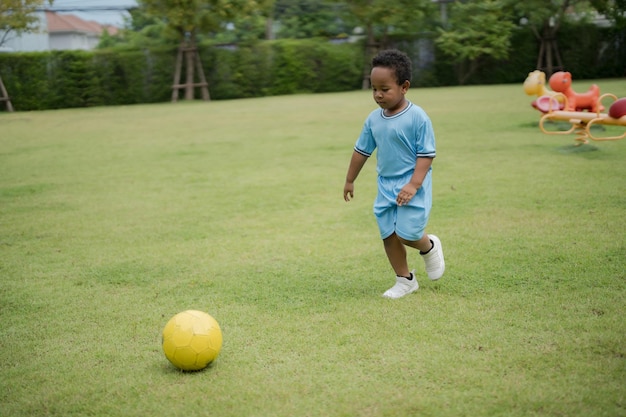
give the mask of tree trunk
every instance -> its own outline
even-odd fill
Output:
[[[7,111],[11,112],[15,111],[14,110],[9,97],[8,93],[3,83],[1,76],[0,77],[0,102],[6,102]]]
[[[467,59],[457,64],[456,68],[457,72],[457,80],[460,85],[465,85],[468,80],[475,74],[477,70],[480,66],[480,57],[472,60]]]
[[[375,40],[373,28],[371,24],[367,24],[366,32],[365,57],[363,65],[363,70],[362,89],[367,90],[371,88],[370,81],[371,65],[371,61],[377,51],[378,45]]]
[[[186,58],[186,72],[185,95],[185,100],[194,100],[194,71],[195,67],[194,63],[195,53],[195,47],[190,45],[184,50],[184,54]]]
[[[273,29],[274,22],[273,17],[269,16],[266,20],[265,31],[265,39],[268,40],[273,40],[275,39],[274,32],[274,27]]]

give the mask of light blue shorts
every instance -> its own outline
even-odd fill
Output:
[[[409,241],[416,241],[422,238],[429,216],[432,205],[432,185],[431,170],[429,170],[420,189],[407,205],[401,206],[397,205],[396,199],[403,186],[411,180],[412,172],[404,176],[394,177],[378,177],[378,193],[374,205],[374,212],[382,240],[395,233],[400,237]]]

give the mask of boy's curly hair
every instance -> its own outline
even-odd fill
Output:
[[[395,49],[391,49],[389,50],[384,50],[378,53],[372,60],[372,67],[384,67],[392,69],[394,71],[396,78],[397,85],[401,85],[406,81],[410,82],[412,74],[412,66],[410,58],[403,52]]]

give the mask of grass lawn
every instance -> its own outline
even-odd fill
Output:
[[[434,163],[434,206],[428,231],[441,237],[448,270],[439,282],[429,282],[416,252],[411,260],[422,288],[399,301],[380,297],[395,281],[379,239],[371,208],[375,193],[375,161],[369,161],[355,185],[355,199],[347,205],[341,195],[351,151],[366,115],[376,107],[369,92],[289,96],[242,100],[130,106],[0,114],[0,416],[216,416],[220,417],[487,416],[626,416],[626,140],[574,146],[574,136],[551,136],[538,130],[539,113],[532,108],[521,84],[410,90],[408,97],[429,112],[436,132],[438,155]],[[222,327],[224,342],[219,358],[202,372],[182,373],[168,363],[160,347],[161,330],[171,316],[189,308],[213,314]],[[625,80],[597,80],[602,91],[626,97]],[[573,89],[584,92],[591,82],[578,82]]]

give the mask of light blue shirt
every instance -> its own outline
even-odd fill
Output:
[[[377,173],[383,177],[393,177],[405,175],[414,170],[417,158],[422,157],[434,158],[436,154],[434,133],[430,119],[422,108],[408,101],[407,107],[397,114],[385,117],[383,109],[376,109],[367,117],[360,135],[357,139],[354,150],[369,158],[377,149]]]

